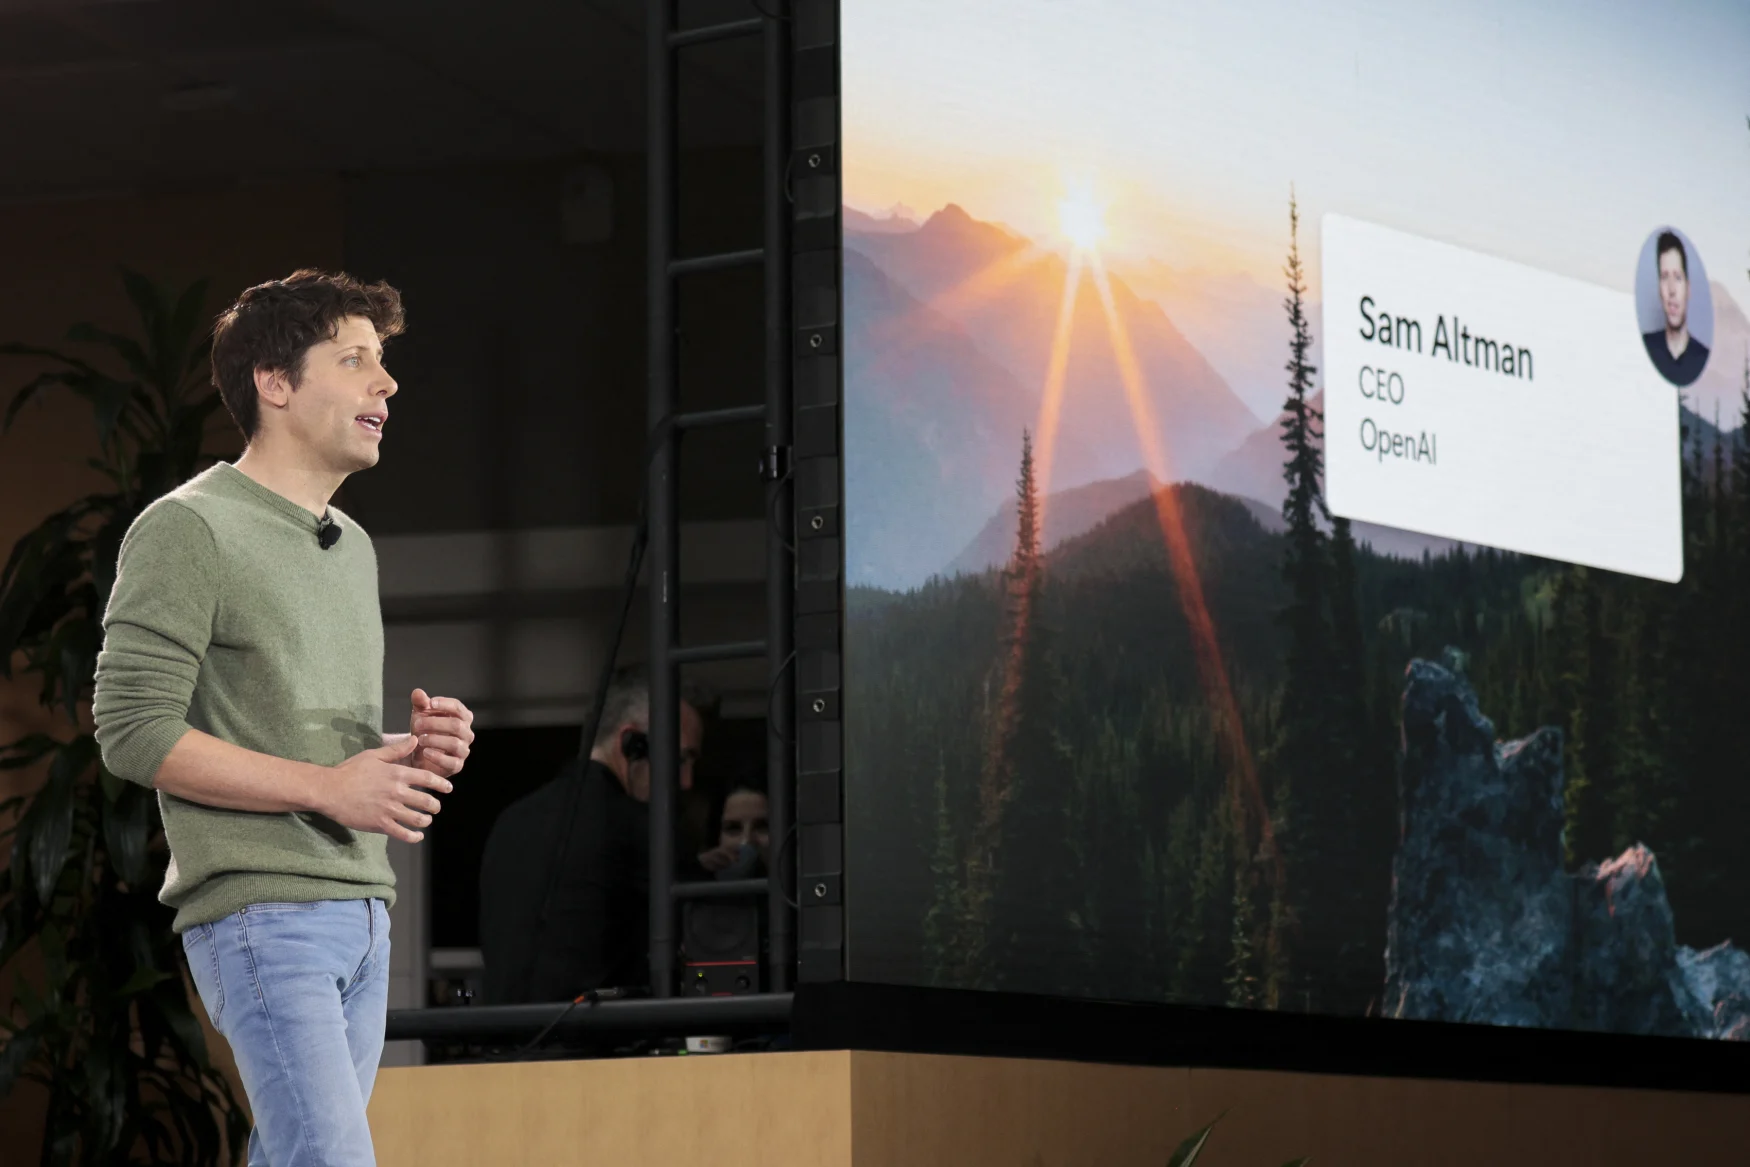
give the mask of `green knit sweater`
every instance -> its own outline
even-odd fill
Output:
[[[149,506],[132,525],[122,545],[116,580],[104,618],[104,644],[97,663],[94,714],[104,765],[117,776],[149,787],[175,743],[192,727],[252,751],[329,767],[381,742],[383,640],[374,549],[365,531],[334,507],[328,513],[343,535],[328,551],[318,547],[317,516],[221,462]],[[381,897],[392,904],[395,886],[383,834],[356,832],[316,813],[257,813],[210,807],[158,792],[172,858],[160,900],[176,908],[175,930],[221,918],[249,904]]]

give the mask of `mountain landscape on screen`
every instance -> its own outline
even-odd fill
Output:
[[[1016,436],[1034,421],[1038,396],[974,344],[964,328],[908,292],[857,251],[847,247],[842,268],[847,324],[845,376],[861,390],[846,396],[844,426],[847,440],[846,491],[862,505],[847,509],[847,576],[853,581],[913,587],[944,567],[965,545],[1005,494],[1003,484],[1011,476]]]
[[[979,348],[1028,387],[1035,411],[1047,377],[1065,295],[1068,260],[1000,227],[979,221],[952,203],[931,216],[915,231],[849,237],[847,247],[866,256],[895,282],[964,328]],[[1119,327],[1127,337],[1148,396],[1145,407],[1161,426],[1173,478],[1196,480],[1258,424],[1257,418],[1155,303],[1137,296],[1120,277],[1109,280]],[[1064,339],[1062,436],[1085,450],[1081,460],[1062,458],[1053,474],[1053,484],[1069,486],[1099,478],[1118,477],[1141,466],[1137,419],[1111,339],[1113,326],[1095,288],[1084,284],[1077,289],[1072,321]]]
[[[851,581],[909,588],[950,566],[1007,495],[1020,433],[1037,425],[1059,333],[1062,408],[1052,449],[1051,488],[1055,490],[1131,476],[1146,465],[1140,429],[1156,431],[1173,480],[1206,480],[1223,453],[1241,444],[1261,423],[1155,303],[1138,296],[1119,278],[1109,279],[1111,311],[1085,272],[1066,316],[1066,259],[949,204],[912,231],[863,214],[848,219],[844,266],[847,380],[862,388],[846,398],[848,492],[869,501],[865,514],[850,513]],[[1138,374],[1129,385],[1112,337],[1121,333]],[[893,522],[890,516],[924,514],[931,522]]]
[[[1750,1035],[1750,956],[1721,941],[1750,934],[1750,793],[1731,777],[1750,745],[1742,717],[1750,617],[1732,598],[1750,587],[1750,448],[1744,443],[1745,382],[1718,356],[1682,408],[1686,576],[1676,587],[1334,518],[1324,511],[1315,300],[1290,236],[1282,287],[1134,259],[1109,271],[948,204],[931,215],[847,213],[845,254],[846,756],[861,786],[846,842],[884,881],[855,904],[854,976],[1022,991],[1738,1038]],[[1500,922],[1529,894],[1575,903],[1573,937]],[[1716,334],[1728,349],[1749,331],[1726,289],[1716,288]],[[1420,789],[1467,808],[1463,834],[1416,800]],[[1536,815],[1515,808],[1520,775],[1555,794]],[[1569,971],[1525,985],[1524,971],[1558,948]],[[1245,401],[1187,334],[1192,332],[1248,387]],[[1636,903],[1633,913],[1592,912],[1593,900]],[[1440,891],[1475,882],[1467,903]],[[1274,394],[1255,383],[1276,368]]]
[[[1267,420],[1279,411],[1282,400],[1283,355],[1274,346],[1257,345],[1256,337],[1273,333],[1281,322],[1282,290],[1245,272],[1224,270],[1212,265],[1198,267],[1174,266],[1152,258],[1139,261],[1114,261],[1114,273],[1144,298],[1157,304],[1218,371],[1259,420]],[[1320,338],[1321,312],[1316,300],[1306,304],[1314,342],[1308,358],[1315,367],[1322,366]]]
[[[1750,366],[1750,320],[1723,283],[1713,282],[1710,286],[1714,305],[1713,342],[1707,367],[1685,394],[1687,405],[1698,415],[1711,423],[1717,419],[1723,429],[1733,429],[1743,408],[1742,400],[1746,384],[1746,371]]]
[[[1487,19],[1454,22],[1409,6],[1378,22],[1354,7],[1107,2],[889,0],[843,7],[838,195],[843,208],[843,843],[847,882],[845,972],[850,979],[1194,1005],[1733,1040],[1750,1039],[1750,537],[1750,238],[1739,197],[1750,185],[1740,67],[1750,36],[1742,2],[1669,0],[1667,18],[1690,30],[1683,86],[1621,67],[1646,45],[1645,19],[1606,5],[1590,12],[1585,36],[1509,4]],[[1646,357],[1637,300],[1663,230],[1678,229],[1708,261],[1710,360],[1681,392]],[[1326,509],[1325,457],[1371,453],[1355,508],[1427,529],[1355,523]],[[1454,531],[1626,566],[1658,542],[1651,579],[1440,537]],[[1370,394],[1365,369],[1400,378],[1405,396]],[[1679,170],[1647,163],[1656,141],[1679,142]],[[1489,362],[1501,336],[1517,345],[1511,379]],[[1345,419],[1326,439],[1325,406]]]

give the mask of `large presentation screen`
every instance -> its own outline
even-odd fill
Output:
[[[1398,4],[1154,0],[845,0],[842,9],[847,961],[852,979],[1259,1009],[1733,1039],[1750,1034],[1750,258],[1750,6],[1738,1]]]

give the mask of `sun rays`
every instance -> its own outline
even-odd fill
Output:
[[[1067,372],[1076,306],[1084,263],[1084,253],[1078,249],[1070,258],[1048,359],[1039,417],[1036,425],[1035,472],[1038,489],[1039,525],[1043,534],[1057,436]]]
[[[877,338],[880,344],[905,345],[917,316],[926,312],[953,323],[973,316],[1051,259],[1062,264],[1063,280],[1043,370],[1033,450],[1038,529],[1045,551],[1047,515],[1065,420],[1075,416],[1079,387],[1071,384],[1071,362],[1084,283],[1091,282],[1105,325],[1105,340],[1145,470],[1157,485],[1149,490],[1178,604],[1190,633],[1199,685],[1225,746],[1234,811],[1264,854],[1274,856],[1271,823],[1215,622],[1211,614],[1177,490],[1172,456],[1148,376],[1135,350],[1101,248],[1108,238],[1106,207],[1091,184],[1071,182],[1058,205],[1059,244],[1057,248],[1022,242],[942,291],[929,295],[894,321],[893,336]],[[1011,633],[1011,671],[1028,637],[1029,605],[1022,605]]]
[[[1270,818],[1215,624],[1207,602],[1177,491],[1172,488],[1174,469],[1146,376],[1133,346],[1099,247],[1106,235],[1104,207],[1090,186],[1073,183],[1059,207],[1060,229],[1069,246],[1059,307],[1048,353],[1035,432],[1034,461],[1040,534],[1044,534],[1056,453],[1064,412],[1075,408],[1066,393],[1079,296],[1084,280],[1092,280],[1106,325],[1106,337],[1146,471],[1159,486],[1149,491],[1181,610],[1191,635],[1199,681],[1227,747],[1233,780],[1231,788],[1237,820],[1251,823],[1262,853],[1275,857]],[[958,285],[952,307],[994,294],[1044,254],[1036,248],[1013,255]],[[1026,628],[1015,628],[1018,641],[1025,640]]]
[[[1068,194],[1059,204],[1059,227],[1062,234],[1078,252],[1094,253],[1106,234],[1105,207],[1088,184],[1083,181],[1071,184]]]
[[[1213,619],[1208,608],[1180,505],[1179,495],[1171,488],[1172,469],[1151,404],[1145,377],[1138,363],[1103,264],[1095,253],[1088,266],[1099,295],[1115,360],[1130,409],[1147,471],[1162,485],[1151,493],[1171,572],[1177,585],[1180,605],[1191,634],[1201,684],[1229,746],[1231,763],[1238,781],[1234,794],[1246,803],[1233,809],[1251,812],[1267,854],[1275,855],[1270,821]]]
[[[1215,621],[1211,615],[1175,481],[1173,460],[1147,375],[1139,359],[1099,246],[1106,237],[1103,206],[1088,187],[1072,187],[1059,208],[1064,247],[1054,251],[1035,244],[1014,249],[918,306],[951,321],[964,320],[1049,258],[1059,257],[1063,278],[1045,362],[1030,462],[1025,461],[1017,492],[1017,525],[1025,530],[1020,508],[1032,507],[1032,540],[1023,539],[1001,576],[1007,613],[1004,660],[996,666],[997,694],[979,784],[980,817],[966,857],[966,907],[973,917],[982,918],[988,907],[1006,807],[1014,792],[1015,744],[1022,729],[1023,688],[1036,673],[1030,665],[1039,588],[1051,586],[1044,565],[1051,491],[1064,422],[1075,417],[1077,393],[1101,393],[1100,383],[1071,385],[1071,362],[1084,283],[1091,281],[1105,327],[1105,342],[1144,467],[1151,480],[1149,491],[1179,609],[1190,634],[1198,685],[1225,756],[1227,796],[1233,817],[1249,849],[1264,860],[1279,891],[1285,875]],[[1101,352],[1093,312],[1083,313],[1081,343]]]

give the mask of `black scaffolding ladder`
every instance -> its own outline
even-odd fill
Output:
[[[390,1011],[388,1038],[473,1042],[573,1037],[585,1033],[768,1032],[791,1021],[796,982],[828,983],[844,979],[842,744],[839,701],[842,588],[839,325],[841,312],[838,69],[838,0],[748,0],[748,18],[682,30],[675,0],[648,0],[648,451],[647,514],[650,628],[650,999],[581,1002]],[[769,879],[682,884],[675,879],[675,829],[679,771],[680,669],[688,664],[764,657],[768,666],[767,780],[772,859]],[[764,423],[760,460],[766,491],[766,634],[761,640],[701,645],[680,642],[679,444],[682,434],[705,427]],[[763,42],[763,238],[758,248],[687,257],[677,255],[678,161],[677,76],[682,55],[693,46],[757,35]],[[764,399],[761,403],[693,413],[679,413],[678,289],[683,277],[756,264],[764,271]],[[676,997],[677,917],[681,900],[710,897],[765,898],[770,925],[763,991],[729,998]]]
[[[676,0],[651,0],[649,15],[649,214],[648,417],[652,455],[649,467],[651,744],[650,955],[653,996],[675,995],[676,901],[689,895],[766,895],[770,921],[766,992],[787,995],[794,981],[830,983],[844,978],[842,730],[840,720],[842,595],[840,365],[839,5],[836,0],[747,0],[757,16],[712,26],[679,29]],[[767,770],[772,856],[769,881],[749,881],[735,889],[676,883],[673,853],[679,734],[679,667],[689,663],[761,656],[769,666]],[[761,641],[683,647],[679,637],[678,441],[682,433],[702,426],[757,420],[765,423],[767,635]],[[764,236],[761,248],[684,258],[676,254],[678,183],[677,71],[682,54],[693,45],[756,34],[764,42]],[[677,281],[690,274],[758,263],[764,269],[764,405],[692,414],[678,414]]]
[[[677,901],[689,896],[767,897],[769,930],[765,986],[772,993],[787,991],[791,981],[793,926],[781,865],[792,819],[793,748],[789,725],[794,558],[788,533],[793,525],[788,466],[792,425],[789,281],[789,204],[785,190],[789,151],[789,18],[769,9],[746,19],[680,30],[677,0],[652,0],[648,18],[648,243],[647,264],[649,588],[650,912],[649,926],[651,991],[657,999],[675,995]],[[766,765],[770,831],[774,844],[768,878],[709,884],[676,883],[675,828],[679,765],[680,667],[688,664],[760,657],[767,661],[770,685]],[[680,532],[678,478],[681,436],[700,427],[756,422],[764,425],[766,637],[758,641],[682,646],[680,634]],[[755,35],[764,41],[763,242],[759,248],[688,257],[677,256],[679,185],[679,122],[677,77],[682,58],[694,46]],[[764,403],[704,412],[678,413],[680,371],[678,333],[679,282],[689,275],[757,264],[764,271]]]

